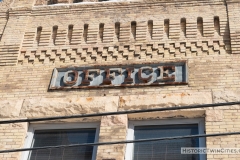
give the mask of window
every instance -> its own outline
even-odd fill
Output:
[[[159,160],[159,158],[169,160],[204,160],[206,159],[205,155],[189,154],[181,154],[181,147],[205,147],[205,138],[189,138],[187,139],[166,140],[162,141],[146,142],[127,144],[125,160]],[[191,135],[204,134],[204,119],[187,119],[189,120],[182,119],[177,120],[168,120],[146,121],[131,121],[129,124],[128,134],[127,139],[130,140],[145,139],[167,137],[182,136]]]
[[[87,42],[88,30],[88,24],[84,24],[84,28],[83,35],[84,41]]]
[[[214,18],[214,25],[215,31],[219,36],[220,34],[220,25],[219,18],[220,17],[216,16]]]
[[[73,3],[78,3],[83,2],[83,0],[74,0]]]
[[[165,19],[164,22],[164,29],[166,37],[169,38],[169,27],[170,29],[169,24],[169,19]]]
[[[53,43],[55,46],[56,38],[57,38],[58,26],[53,26],[52,35]]]
[[[98,141],[99,124],[88,123],[74,124],[46,124],[30,125],[27,138],[25,145],[25,148],[36,147],[52,146],[63,145],[77,144],[86,143],[93,143]],[[66,160],[75,160],[79,159],[84,160],[94,160],[96,157],[96,152],[97,148],[93,146],[80,146],[78,147],[60,148],[37,150],[26,152],[23,155],[22,160],[42,160],[49,159],[53,160],[57,159]]]
[[[148,30],[150,39],[152,39],[153,31],[153,20],[149,20],[148,23]]]
[[[40,39],[42,30],[42,27],[38,27],[37,30],[37,32],[36,39],[38,45],[40,43]]]
[[[48,5],[55,4],[59,3],[58,2],[58,0],[48,0]]]
[[[73,25],[69,25],[68,28],[68,36],[69,44],[71,44],[72,37],[73,31]]]
[[[131,21],[131,28],[132,36],[135,40],[136,38],[136,30],[137,24],[134,20],[132,23]]]
[[[203,36],[203,18],[202,17],[198,17],[197,20],[197,21],[198,35],[201,36]]]
[[[181,28],[181,32],[184,37],[186,37],[186,18],[181,18],[180,23]]]
[[[115,34],[118,41],[119,41],[120,33],[120,22],[116,22],[115,25]]]
[[[101,23],[99,25],[99,36],[102,43],[103,41],[103,37],[104,29],[104,25],[105,24]]]

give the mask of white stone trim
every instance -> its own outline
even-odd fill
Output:
[[[89,1],[76,3],[60,3],[48,5],[42,5],[32,6],[35,7],[39,7],[54,6],[61,6],[76,5],[93,4],[109,3],[116,2],[132,2],[130,1],[134,2],[139,1],[141,2],[141,0],[109,0],[107,1],[101,1],[93,2]]]
[[[202,118],[196,118],[192,119],[174,119],[168,120],[170,119],[158,120],[140,121],[129,121],[127,136],[127,140],[134,140],[134,128],[135,126],[154,125],[167,125],[184,124],[196,124],[197,122],[198,126],[199,134],[205,134],[205,120]],[[126,145],[125,160],[132,160],[133,150],[133,143],[129,143]],[[206,147],[206,138],[200,138],[199,145],[201,147]],[[200,160],[206,160],[206,155],[202,155],[204,154],[200,155]]]
[[[25,148],[31,148],[34,134],[35,129],[36,130],[61,129],[70,129],[87,128],[96,128],[95,143],[98,142],[99,137],[100,123],[66,123],[62,124],[58,123],[53,123],[49,124],[30,124],[28,130],[27,135],[25,139],[24,149]],[[21,160],[28,160],[29,155],[30,151],[24,151],[26,152],[22,152]],[[96,159],[97,151],[97,146],[94,146],[92,158],[92,160],[94,160]]]

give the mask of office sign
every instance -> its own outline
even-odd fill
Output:
[[[74,89],[92,88],[127,87],[155,86],[170,85],[182,85],[187,84],[187,68],[185,60],[180,62],[163,63],[145,64],[128,65],[118,66],[93,66],[95,67],[88,66],[70,67],[56,68],[54,69],[49,90],[57,89]]]

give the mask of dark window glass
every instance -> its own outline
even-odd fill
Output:
[[[34,136],[32,148],[33,147],[53,146],[60,145],[78,144],[85,143],[94,143],[95,139],[96,129],[72,129],[70,130],[47,130],[35,131]],[[75,147],[61,148],[41,150],[32,151],[29,157],[30,160],[84,160],[92,160],[93,146],[81,146],[79,147]]]
[[[199,147],[199,138],[190,138],[186,139],[166,140],[165,141],[143,142],[134,144],[134,152],[133,159],[136,160],[199,160],[199,155],[181,154],[181,147]],[[135,126],[134,130],[134,134],[135,140],[140,139],[158,138],[165,137],[183,136],[190,135],[197,135],[198,133],[198,127],[197,123],[192,125],[169,125],[167,126],[163,125],[141,126]]]
[[[74,0],[73,3],[78,3],[83,2],[83,0]]]
[[[55,4],[59,3],[58,2],[58,0],[48,0],[48,5]]]

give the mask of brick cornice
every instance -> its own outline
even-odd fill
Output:
[[[227,4],[228,3],[240,3],[240,0],[225,0]]]
[[[109,2],[105,3],[101,2],[85,3],[74,4],[70,3],[61,4],[53,5],[48,5],[32,6],[28,4],[28,6],[23,5],[20,7],[12,7],[11,10],[26,10],[26,7],[27,8],[34,11],[33,12],[43,11],[45,12],[40,14],[42,14],[51,12],[57,10],[61,10],[61,13],[65,13],[64,14],[70,10],[90,10],[88,11],[95,10],[93,11],[100,10],[110,10],[116,7],[119,9],[120,8],[145,7],[149,7],[153,5],[158,6],[170,6],[172,5],[178,7],[200,6],[205,5],[210,5],[225,4],[225,0],[200,0],[202,1],[196,0],[190,0],[192,1],[186,0],[131,0],[133,1],[129,1]]]

